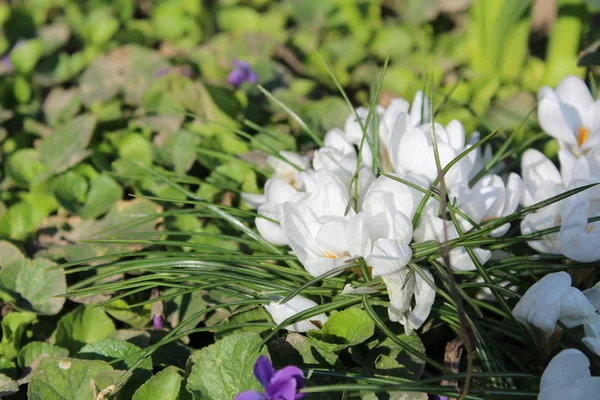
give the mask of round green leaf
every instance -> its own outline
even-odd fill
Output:
[[[68,350],[45,342],[39,342],[31,342],[26,345],[19,351],[17,359],[18,361],[18,365],[22,368],[29,368],[35,360],[42,355],[47,355],[57,357],[67,357],[69,354]]]
[[[253,333],[239,333],[228,336],[212,345],[203,348],[192,356],[191,360],[194,364],[188,378],[187,389],[192,395],[194,400],[206,399],[219,400],[230,400],[242,391],[249,390],[260,390],[261,386],[253,375],[253,367],[259,355],[268,355],[266,348],[256,350],[257,345],[261,342],[260,335]]]
[[[341,350],[349,346],[355,345],[363,342],[374,334],[374,322],[364,310],[356,307],[353,307],[331,315],[321,330],[309,331],[308,336],[319,341],[328,348],[337,351]]]
[[[15,306],[21,309],[35,312],[44,315],[56,315],[62,308],[66,299],[57,296],[66,292],[66,280],[62,269],[47,270],[56,263],[45,259],[39,258],[34,260],[24,260],[16,261],[4,267],[0,271],[0,291],[8,294],[14,299],[13,302]]]
[[[177,400],[181,389],[182,378],[175,367],[168,367],[160,372],[145,383],[136,391],[132,399],[133,400]]]
[[[86,344],[92,344],[104,339],[116,330],[113,322],[101,308],[95,307],[80,306],[62,317],[58,323],[54,335],[55,341],[57,345],[67,348],[71,352],[76,352]]]
[[[110,362],[116,359],[126,358],[114,364],[115,368],[123,370],[127,370],[133,367],[137,361],[141,358],[141,354],[135,356],[127,357],[141,350],[138,346],[125,341],[110,339],[106,339],[95,343],[84,346],[77,354],[78,358],[101,360]],[[138,366],[137,368],[152,370],[152,361],[150,357],[143,360]]]
[[[92,390],[91,381],[103,372],[111,371],[112,367],[107,363],[103,361],[87,360],[81,360],[70,358],[61,358],[49,357],[41,360],[40,364],[35,370],[28,388],[28,400],[94,400],[94,394]]]

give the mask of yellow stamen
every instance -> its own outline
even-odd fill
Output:
[[[336,256],[331,253],[330,253],[326,251],[324,251],[326,257],[331,259],[336,258],[337,258]]]
[[[591,224],[587,226],[585,230],[587,234],[588,233],[592,233],[590,232],[594,229],[594,225]]]
[[[589,130],[586,126],[582,126],[578,128],[578,143],[579,147],[583,146],[588,139],[589,137]]]

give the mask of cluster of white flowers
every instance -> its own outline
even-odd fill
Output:
[[[263,195],[243,194],[246,203],[256,208],[261,217],[256,219],[257,229],[266,240],[277,245],[289,245],[307,271],[315,277],[350,264],[351,260],[362,257],[369,267],[372,277],[382,277],[390,298],[389,318],[403,324],[407,332],[420,328],[427,318],[435,298],[436,289],[433,277],[427,270],[410,263],[412,255],[410,243],[432,241],[443,242],[459,237],[459,229],[464,232],[483,222],[514,213],[524,190],[521,178],[516,174],[510,174],[506,181],[497,175],[486,175],[471,188],[468,181],[484,166],[484,158],[479,149],[466,150],[479,140],[479,133],[474,133],[468,143],[462,123],[451,121],[446,127],[428,122],[428,99],[419,92],[411,107],[406,100],[395,98],[387,108],[377,108],[377,115],[367,127],[368,109],[360,108],[347,119],[344,130],[334,128],[325,135],[324,146],[316,151],[312,160],[293,152],[281,152],[278,157],[270,157],[269,162],[275,175],[267,181]],[[439,176],[434,147],[442,170],[464,152],[463,157],[448,168],[443,178],[451,201],[465,216],[458,216],[458,227],[440,216],[441,203],[431,196],[424,202],[424,193]],[[468,271],[476,268],[471,256],[464,247],[455,247],[448,251],[449,266],[456,271]],[[492,254],[488,250],[473,248],[473,255],[484,265]],[[377,177],[374,173],[374,142],[378,145],[377,154],[383,174]],[[419,224],[413,229],[413,219],[423,200]],[[492,236],[502,236],[509,228],[508,224],[492,232]]]
[[[243,194],[245,202],[257,209],[256,228],[266,240],[276,245],[289,245],[305,269],[315,277],[341,270],[362,256],[372,277],[381,277],[386,286],[390,301],[388,312],[390,320],[400,322],[408,333],[420,328],[428,317],[435,299],[436,288],[432,273],[412,262],[411,242],[447,242],[483,223],[512,214],[520,205],[527,207],[579,187],[600,182],[600,101],[594,101],[584,82],[576,77],[567,77],[554,90],[546,86],[540,90],[538,116],[542,129],[560,142],[559,169],[541,152],[530,148],[522,155],[522,178],[514,173],[502,176],[491,173],[472,182],[492,156],[489,146],[483,151],[471,148],[480,138],[475,131],[468,142],[461,122],[452,120],[446,127],[430,121],[428,99],[419,92],[411,105],[405,99],[394,99],[387,108],[378,107],[370,119],[368,109],[359,108],[347,119],[344,129],[333,129],[325,135],[324,146],[316,151],[312,159],[292,152],[283,152],[268,159],[275,175],[266,182],[263,195]],[[584,344],[600,356],[600,284],[584,293],[571,286],[571,277],[565,272],[559,272],[545,277],[531,287],[515,307],[514,317],[547,339],[554,333],[558,321],[569,327],[584,325]],[[600,217],[600,189],[598,185],[524,216],[520,231],[525,235],[556,227],[561,229],[528,242],[533,249],[544,253],[561,254],[580,263],[600,260],[600,222],[588,222],[589,218]],[[586,356],[574,350],[561,353],[550,363],[542,380],[542,392],[547,400],[576,384],[597,387],[599,378],[591,378]],[[482,265],[491,258],[491,251],[478,248],[451,247],[440,261],[455,271],[476,270],[475,260]],[[311,300],[298,296],[284,304],[274,301],[266,307],[277,324],[300,312],[318,306]],[[438,197],[425,198],[424,192],[442,178],[450,204],[458,210],[455,223],[447,219]],[[326,321],[327,315],[322,314],[291,325],[285,329],[302,332],[317,328]],[[558,377],[564,367],[559,358],[578,365],[572,376]],[[510,229],[509,223],[490,232],[491,237],[500,237]],[[361,290],[346,287],[345,293]]]
[[[600,100],[594,102],[589,90],[583,81],[577,77],[571,76],[564,79],[557,87],[555,91],[548,87],[543,87],[539,93],[538,117],[541,126],[544,131],[559,141],[560,145],[559,156],[560,170],[539,151],[531,149],[526,151],[522,158],[522,174],[526,189],[521,203],[526,206],[543,201],[572,189],[600,182]],[[600,259],[600,221],[588,223],[588,218],[600,217],[600,185],[584,191],[526,216],[521,223],[521,230],[524,235],[554,227],[560,226],[559,232],[543,236],[541,240],[529,241],[530,246],[536,250],[544,253],[561,254],[573,260],[581,262],[592,262]]]
[[[545,87],[540,90],[539,118],[542,128],[560,141],[560,170],[540,151],[529,149],[522,156],[522,178],[513,172],[503,177],[493,174],[485,175],[472,185],[468,184],[491,157],[491,149],[467,151],[479,138],[478,132],[473,132],[468,143],[462,124],[455,120],[444,126],[428,121],[428,99],[421,93],[417,94],[411,106],[405,99],[394,99],[387,108],[377,107],[376,117],[367,122],[369,109],[359,108],[347,119],[344,129],[333,129],[325,135],[323,147],[315,151],[312,160],[294,152],[283,152],[268,159],[275,175],[266,182],[263,195],[244,194],[243,199],[263,216],[256,219],[257,229],[266,240],[276,245],[289,245],[307,271],[316,277],[348,264],[361,256],[370,268],[373,277],[382,277],[390,297],[389,319],[401,322],[408,333],[420,327],[428,316],[435,297],[434,279],[428,271],[411,264],[411,242],[444,241],[455,239],[478,224],[512,214],[520,205],[529,206],[578,187],[597,182],[600,176],[600,120],[595,114],[600,108],[581,79],[568,76],[555,90]],[[588,223],[588,218],[600,216],[600,186],[583,192],[529,214],[520,222],[523,235],[559,226],[561,231],[528,241],[532,248],[545,253],[562,254],[576,261],[588,262],[600,259],[600,229],[594,229],[599,222]],[[451,204],[462,212],[457,216],[458,226],[440,216],[441,204],[432,196],[423,205],[424,193],[450,163],[443,177]],[[473,247],[471,255],[463,246],[449,249],[450,267],[456,271],[475,270],[473,254],[483,266],[492,255],[488,250]],[[494,237],[503,236],[511,225],[505,224],[489,234]],[[373,171],[376,157],[384,175],[376,176]],[[421,204],[421,212],[417,225],[413,227],[413,219]]]
[[[555,90],[545,86],[539,91],[538,119],[543,130],[560,142],[559,157],[560,169],[539,151],[531,149],[526,151],[522,158],[522,172],[525,189],[521,202],[524,207],[543,201],[572,189],[600,182],[600,100],[594,101],[585,83],[579,78],[571,76],[564,79]],[[547,275],[529,288],[513,310],[515,318],[533,330],[541,333],[545,340],[549,339],[557,328],[558,320],[568,328],[583,326],[584,336],[582,342],[593,352],[600,356],[600,283],[583,292],[571,286],[571,276],[564,271]],[[542,253],[561,254],[578,262],[592,262],[600,259],[600,222],[587,222],[592,218],[600,216],[600,186],[591,188],[528,215],[521,221],[521,230],[524,235],[559,226],[560,230],[527,243],[533,248]],[[542,377],[539,399],[587,399],[600,394],[600,377],[591,377],[588,358],[578,350],[570,349],[561,352],[550,362]]]

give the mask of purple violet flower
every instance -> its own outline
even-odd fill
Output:
[[[154,329],[159,330],[163,329],[163,319],[161,315],[159,314],[154,314],[153,317],[153,325]]]
[[[249,63],[237,59],[233,61],[233,68],[228,77],[228,83],[232,85],[237,88],[243,83],[246,82],[254,84],[258,82],[258,75],[252,69]]]
[[[254,375],[264,389],[264,394],[256,391],[245,391],[237,395],[233,400],[299,400],[305,397],[305,394],[297,392],[304,387],[304,377],[302,371],[295,366],[288,366],[276,371],[267,357],[263,355],[258,358],[254,366]]]

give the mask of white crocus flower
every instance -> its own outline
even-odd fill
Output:
[[[265,202],[258,207],[257,214],[267,218],[256,217],[255,222],[257,229],[263,238],[274,245],[284,245],[288,244],[287,238],[279,223],[283,216],[283,204],[286,202],[292,202],[298,200],[302,194],[288,183],[279,179],[269,179],[265,185],[264,190]]]
[[[409,245],[412,240],[413,231],[411,222],[406,215],[394,208],[393,198],[390,193],[376,191],[367,193],[363,206],[363,210],[349,221],[347,241],[351,255],[355,257],[363,257],[372,270],[372,277],[385,276],[399,271],[407,265],[411,258],[412,252]]]
[[[546,368],[541,378],[538,400],[589,400],[599,398],[600,388],[600,377],[592,377],[591,375],[589,359],[580,351],[576,349],[567,349],[562,351],[552,359]]]
[[[281,159],[274,156],[268,156],[267,163],[273,170],[273,175],[271,179],[281,180],[298,190],[302,189],[303,185],[302,178],[302,172],[310,167],[309,159],[306,157],[290,151],[280,151],[279,156],[287,161]],[[260,206],[270,201],[265,194],[242,193],[242,198],[249,207],[256,209]]]
[[[600,315],[596,315],[594,319],[588,323],[584,325],[584,333],[585,337],[581,340],[587,347],[599,356],[600,356]]]
[[[475,153],[475,159],[474,164],[468,176],[469,180],[473,179],[493,158],[492,147],[490,144],[486,144],[482,151],[480,146],[472,151]],[[480,140],[480,134],[478,131],[474,131],[471,136],[469,142],[469,146],[472,146]],[[499,174],[502,169],[502,164],[498,163],[488,172],[492,174]]]
[[[302,189],[302,182],[300,178],[300,172],[310,167],[309,159],[306,157],[290,151],[280,151],[279,155],[287,161],[281,159],[273,156],[270,156],[267,161],[268,165],[274,170],[274,174],[273,178],[278,178],[285,181],[297,189]]]
[[[564,200],[561,215],[562,222],[559,234],[560,250],[563,255],[575,261],[582,262],[591,262],[600,260],[600,221],[592,222],[588,222],[588,218],[600,217],[600,198],[597,194],[598,190],[595,188],[590,188]],[[591,182],[585,181],[574,181],[569,189]]]
[[[539,329],[547,340],[554,332],[558,320],[568,327],[574,327],[588,322],[596,316],[595,309],[580,290],[571,287],[571,278],[566,271],[548,274],[529,288],[514,308],[512,313],[516,319],[525,325]]]
[[[390,155],[390,150],[400,139],[400,137],[413,128],[429,122],[429,101],[422,91],[418,91],[411,106],[405,99],[399,98],[393,99],[385,110],[380,115],[379,132],[380,153],[383,170],[389,172],[393,171]]]
[[[346,213],[347,206],[350,200],[348,190],[342,182],[332,173],[326,170],[322,170],[310,175],[305,180],[308,193],[304,194],[297,202],[288,202],[283,205],[283,215],[281,226],[287,237],[289,244],[301,263],[311,275],[318,276],[344,264],[350,259],[346,238],[348,226],[348,220],[355,215],[353,209]]]
[[[325,147],[316,151],[313,161],[313,167],[316,171],[327,170],[335,174],[349,189],[352,185],[351,193],[353,194],[354,185],[358,183],[359,207],[366,192],[375,179],[372,169],[364,164],[359,170],[358,177],[355,177],[357,166],[357,160],[356,151],[353,145],[348,142],[342,131],[335,129],[328,132],[324,139]]]
[[[600,282],[598,282],[595,286],[587,290],[583,291],[583,292],[586,297],[598,312],[600,312]]]
[[[477,224],[490,221],[507,216],[516,211],[523,191],[523,183],[518,174],[510,173],[506,184],[498,175],[488,175],[479,180],[471,189],[466,186],[462,186],[455,188],[450,192],[450,196],[455,198],[457,202],[456,206],[468,216],[471,220]],[[510,227],[510,224],[506,224],[489,233],[493,237],[499,237],[504,235]],[[459,220],[464,231],[468,231],[472,228],[472,224],[467,220],[459,216]]]
[[[594,101],[589,90],[581,78],[574,76],[569,76],[562,80],[554,90],[546,86],[542,87],[539,92],[538,119],[543,130],[551,136],[559,140],[562,147],[567,149],[577,156],[600,144],[600,101]]]
[[[402,135],[393,135],[390,140],[390,158],[396,172],[406,172],[424,174],[431,182],[438,177],[438,171],[435,159],[434,145],[432,139],[432,127],[429,123],[410,130]],[[440,167],[444,168],[459,155],[469,147],[466,142],[464,128],[459,121],[453,120],[445,128],[439,124],[434,124],[434,129],[440,163]],[[472,151],[456,163],[444,176],[446,184],[449,188],[454,187],[462,183],[465,184],[476,160],[476,153]]]
[[[388,314],[391,321],[400,322],[405,328],[405,333],[410,334],[414,329],[419,329],[429,316],[433,304],[435,300],[435,293],[436,289],[432,275],[424,269],[418,271],[414,271],[408,268],[405,268],[395,273],[385,276],[382,278],[387,288],[390,301],[390,306],[388,309]],[[413,295],[415,299],[415,307],[411,306]]]
[[[524,188],[521,202],[522,206],[530,206],[557,195],[565,191],[566,186],[558,169],[544,154],[537,150],[529,149],[524,152],[521,162],[522,177]],[[559,203],[554,203],[535,212],[527,214],[521,223],[521,231],[524,235],[561,225]],[[553,233],[528,242],[529,246],[542,253],[560,254],[560,243],[558,239],[558,233]]]
[[[442,219],[431,213],[429,213],[423,216],[419,225],[414,232],[414,238],[416,242],[434,241],[441,243],[455,239],[459,237],[458,233],[452,222]],[[449,249],[448,256],[451,268],[456,271],[466,271],[475,270],[476,267],[467,250],[463,247],[458,247]],[[485,264],[491,256],[491,251],[478,248],[473,248],[474,255],[481,264]],[[439,256],[438,262],[444,262],[444,258]]]
[[[368,166],[373,166],[373,154],[366,137],[363,143],[364,135],[361,125],[365,126],[369,111],[367,108],[359,107],[347,118],[344,130],[344,134],[348,142],[360,148],[361,142],[363,142],[361,156],[362,163]],[[373,136],[374,124],[375,119],[372,117],[369,123],[369,125],[366,129],[368,137],[372,139]],[[383,107],[378,106],[375,112],[377,112],[379,116],[383,113]],[[360,121],[357,118],[357,114]]]
[[[389,174],[401,180],[401,182],[386,176],[379,176],[369,188],[368,193],[380,192],[389,193],[392,197],[395,210],[399,211],[409,218],[413,218],[424,196],[423,192],[402,182],[404,181],[409,183],[424,190],[428,190],[429,183],[426,177],[417,173],[400,173],[398,174]],[[435,199],[430,198],[424,208],[423,212],[426,213],[437,208],[439,204]]]
[[[315,302],[300,295],[297,295],[285,303],[282,304],[277,301],[272,302],[265,306],[266,309],[269,313],[276,324],[280,324],[287,319],[299,313],[310,309],[319,305]],[[324,314],[319,314],[306,320],[300,321],[285,327],[286,330],[296,332],[305,332],[316,329],[320,329],[327,320],[327,316]]]

